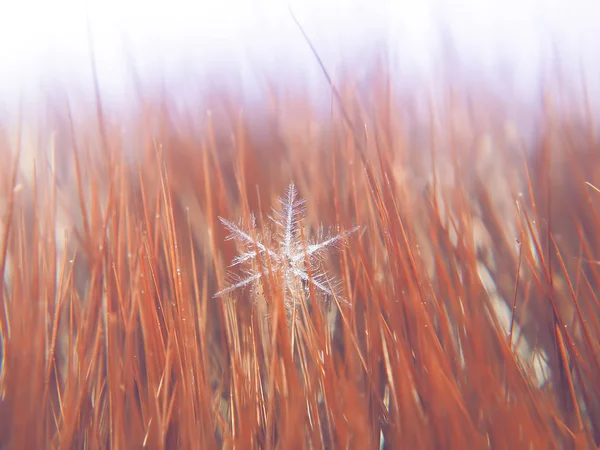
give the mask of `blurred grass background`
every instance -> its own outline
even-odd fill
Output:
[[[598,448],[600,444],[598,253],[599,150],[592,95],[557,78],[541,86],[534,103],[473,75],[449,59],[438,84],[404,84],[393,74],[385,57],[374,51],[371,63],[358,74],[348,68],[333,75],[334,88],[322,80],[327,103],[306,86],[296,86],[265,77],[262,101],[248,103],[235,77],[228,84],[215,77],[182,100],[167,89],[147,90],[138,84],[126,115],[107,108],[100,87],[84,103],[57,89],[40,107],[5,120],[0,139],[0,270],[4,279],[0,300],[0,448]],[[364,227],[344,251],[327,258],[326,267],[339,280],[349,305],[339,309],[311,301],[291,336],[278,295],[266,296],[266,314],[256,309],[250,291],[222,300],[212,296],[226,285],[227,265],[237,252],[217,216],[234,220],[256,214],[260,227],[291,181],[307,203],[307,226],[312,233],[320,226]]]

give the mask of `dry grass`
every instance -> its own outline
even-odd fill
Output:
[[[368,90],[354,90],[349,82],[340,88],[346,121],[337,107],[328,120],[318,120],[299,92],[296,98],[273,97],[263,114],[240,115],[231,98],[219,97],[209,105],[214,113],[197,117],[174,114],[166,102],[147,102],[139,117],[125,127],[102,114],[74,123],[67,109],[55,111],[52,124],[35,131],[6,132],[2,145],[0,272],[4,274],[0,315],[0,449],[45,448],[241,448],[487,448],[500,449],[597,448],[600,444],[600,304],[596,293],[600,279],[599,194],[587,182],[600,187],[600,149],[586,119],[566,121],[546,107],[530,140],[520,138],[519,115],[499,113],[505,102],[480,93],[469,100],[463,91],[421,114],[415,104],[393,101],[387,82],[372,80]],[[318,301],[312,288],[290,330],[278,277],[271,277],[262,290],[262,303],[251,289],[223,299],[212,296],[227,285],[228,264],[238,252],[217,217],[248,220],[254,212],[259,227],[291,181],[307,203],[307,233],[321,225],[364,229],[350,237],[346,249],[325,258],[327,268],[341,283],[341,293],[348,303]]]

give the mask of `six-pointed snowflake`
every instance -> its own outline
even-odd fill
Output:
[[[356,231],[359,227],[323,239],[323,231],[319,231],[320,242],[304,242],[301,233],[301,223],[305,213],[304,200],[296,200],[297,192],[295,186],[291,182],[285,196],[281,200],[281,210],[275,210],[270,218],[274,224],[274,239],[268,239],[269,235],[254,240],[251,233],[225,219],[218,218],[231,233],[228,239],[235,239],[243,248],[242,253],[233,260],[231,266],[244,264],[249,267],[245,272],[245,277],[237,280],[233,284],[217,293],[215,297],[223,296],[247,285],[260,286],[269,267],[281,277],[285,294],[286,309],[290,312],[307,297],[306,288],[310,284],[319,292],[326,295],[333,295],[334,288],[326,273],[322,269],[321,261],[327,249],[342,244],[349,235]],[[255,220],[252,216],[251,228],[256,229]],[[275,240],[276,245],[268,246],[266,242]],[[306,266],[308,260],[309,271]],[[262,259],[259,262],[257,256]]]

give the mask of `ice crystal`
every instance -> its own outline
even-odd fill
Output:
[[[281,205],[270,218],[274,225],[273,233],[261,237],[256,233],[257,239],[255,243],[252,231],[246,232],[239,226],[219,216],[220,221],[231,233],[228,239],[235,239],[241,246],[242,250],[239,256],[233,259],[231,266],[246,265],[245,277],[237,279],[234,283],[217,293],[214,297],[220,297],[250,285],[256,288],[261,286],[269,266],[281,277],[285,294],[285,306],[289,313],[307,298],[307,289],[311,283],[317,292],[329,297],[334,294],[335,286],[322,268],[322,258],[329,249],[344,243],[346,238],[360,227],[358,227],[324,238],[322,228],[319,232],[319,240],[315,242],[303,241],[301,227],[305,212],[305,201],[297,198],[297,190],[292,182],[284,197],[280,199]],[[252,216],[251,230],[256,230],[255,220]],[[272,240],[274,245],[268,245]],[[261,258],[260,263],[257,257]]]

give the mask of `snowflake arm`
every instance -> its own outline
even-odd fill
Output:
[[[256,241],[247,233],[234,224],[223,218],[219,217],[219,219],[223,224],[231,233],[230,238],[236,238],[245,243],[251,245],[256,245],[261,252],[265,253],[269,253],[270,257],[277,258],[277,255],[269,249],[264,246],[261,242]],[[255,251],[251,251],[241,255],[235,259],[232,265],[240,264],[240,263],[253,258],[257,256]]]
[[[312,256],[322,251],[327,249],[328,247],[337,245],[346,238],[358,230],[360,227],[357,226],[350,230],[343,232],[324,241],[316,244],[306,245],[306,253],[308,256]],[[304,256],[304,250],[301,253],[294,255],[293,259],[295,262],[301,260]]]
[[[291,270],[296,276],[307,282],[311,282],[314,286],[323,292],[328,295],[333,295],[333,292],[322,282],[318,280],[323,277],[326,281],[326,277],[323,275],[314,275],[309,278],[307,273],[301,270],[295,268]]]
[[[281,200],[281,211],[274,211],[274,215],[270,217],[277,227],[280,240],[281,240],[281,256],[293,257],[294,253],[294,241],[297,236],[298,224],[302,220],[305,210],[304,208],[305,200],[295,200],[297,193],[295,186],[290,184],[285,198]]]
[[[231,285],[215,294],[214,297],[221,297],[226,295],[233,291],[246,286],[253,283],[257,281],[261,278],[262,274],[260,273],[256,273],[232,285]]]

